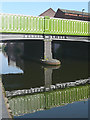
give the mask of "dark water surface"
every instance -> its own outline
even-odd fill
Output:
[[[43,58],[43,42],[41,41],[31,41],[29,42],[27,41],[22,43],[9,43],[9,49],[7,46],[7,53],[3,52],[3,54],[0,50],[0,68],[3,67],[0,70],[0,74],[2,74],[2,80],[6,91],[20,90],[34,88],[45,86],[47,88],[58,83],[75,82],[73,81],[84,79],[88,79],[90,75],[89,76],[88,66],[89,62],[88,55],[88,43],[82,42],[74,42],[56,41],[52,43],[52,46],[53,58],[59,59],[61,61],[61,65],[59,66],[47,66],[43,65],[39,62],[37,61],[42,58]],[[89,88],[88,84],[83,86],[75,87],[74,87],[61,90],[55,92],[55,91],[48,92],[44,93],[27,95],[12,97],[9,98],[9,103],[11,107],[12,113],[16,119],[17,117],[24,118],[88,118],[88,95],[87,91]],[[17,45],[15,44],[18,44],[18,49],[14,50],[13,44]],[[38,100],[42,101],[44,102],[37,103]],[[35,104],[32,103],[32,106],[30,106],[31,102],[34,102]],[[61,97],[58,95],[62,93]],[[66,96],[63,94],[67,93],[67,95]],[[2,65],[1,63],[1,57],[2,59]],[[77,91],[78,88],[79,94]]]

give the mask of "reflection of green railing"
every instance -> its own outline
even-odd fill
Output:
[[[12,111],[12,115],[16,116],[27,113],[31,113],[37,111],[43,110],[45,109],[49,109],[55,107],[64,105],[70,103],[77,101],[81,101],[85,99],[88,99],[89,97],[89,87],[90,85],[85,85],[87,86],[81,86],[69,88],[56,90],[55,91],[40,93],[35,94],[31,95],[19,96],[11,98],[10,96],[9,101],[10,108]]]

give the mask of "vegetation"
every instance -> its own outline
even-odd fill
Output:
[[[3,44],[2,47],[2,51],[5,52],[7,51],[7,48],[5,44]]]

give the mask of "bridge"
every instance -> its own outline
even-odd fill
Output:
[[[49,16],[41,17],[37,17],[22,15],[6,14],[0,14],[1,23],[0,28],[0,32],[3,33],[16,33],[21,34],[19,33],[28,34],[35,34],[40,35],[38,34],[44,35],[42,34],[47,35],[64,35],[71,36],[69,35],[78,36],[87,36],[89,35],[90,37],[88,28],[89,22],[87,21],[76,20],[68,19],[52,18],[47,17]],[[30,37],[32,36],[27,36]]]
[[[59,61],[54,61],[52,58],[52,40],[66,40],[77,41],[81,41],[88,42],[88,37],[90,36],[89,31],[89,23],[90,22],[81,20],[65,19],[55,18],[51,18],[47,16],[43,17],[37,17],[25,15],[21,15],[9,14],[1,13],[0,16],[0,35],[0,41],[4,42],[5,40],[6,42],[9,41],[30,40],[43,40],[44,42],[44,60],[51,60],[49,61],[60,63]]]

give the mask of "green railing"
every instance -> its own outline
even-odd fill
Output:
[[[89,22],[87,21],[76,20],[68,19],[52,18],[46,17],[48,16],[44,17],[37,17],[21,15],[5,14],[0,14],[0,32],[5,33],[23,33],[27,34],[25,33],[34,34],[42,34],[59,35],[73,35],[86,36],[90,36],[89,33]]]
[[[85,85],[87,86],[81,86],[69,88],[64,89],[60,89],[53,91],[49,92],[39,93],[31,95],[20,96],[7,98],[9,99],[10,110],[11,108],[12,114],[13,116],[17,116],[22,114],[31,113],[42,110],[47,109],[49,109],[55,107],[64,105],[70,103],[77,101],[82,101],[89,98],[90,97],[89,94],[90,91],[89,90],[90,85]]]

